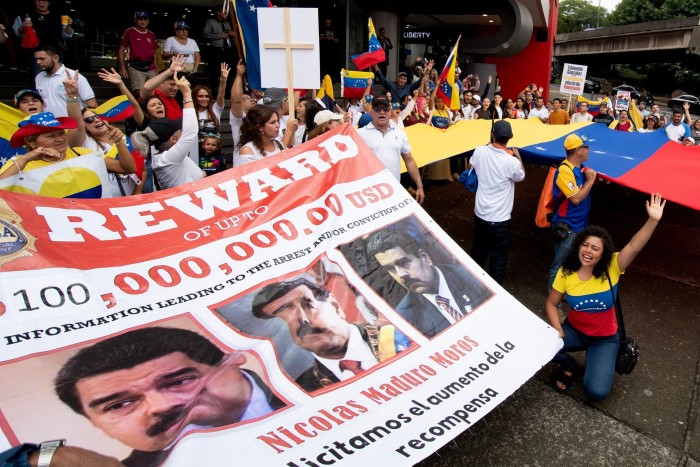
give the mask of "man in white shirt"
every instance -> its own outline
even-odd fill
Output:
[[[425,198],[422,181],[417,165],[411,154],[411,150],[406,133],[391,122],[391,103],[385,95],[379,95],[372,100],[372,122],[357,131],[360,136],[396,179],[400,181],[400,160],[403,158],[408,174],[416,185],[416,200],[421,204]]]
[[[97,107],[97,102],[93,91],[85,76],[78,75],[78,95],[67,96],[63,83],[68,76],[75,78],[76,71],[67,68],[61,63],[58,49],[50,45],[38,47],[34,52],[34,57],[41,72],[35,78],[36,88],[45,103],[44,111],[53,113],[57,117],[68,117],[67,106],[67,99],[77,99],[81,107]]]
[[[331,292],[302,277],[288,281],[269,284],[259,291],[253,300],[252,309],[253,315],[262,319],[279,318],[285,321],[292,339],[297,346],[312,353],[314,357],[313,366],[300,375],[295,381],[308,392],[312,392],[335,383],[351,378],[379,363],[380,355],[377,346],[372,344],[373,338],[375,343],[379,332],[377,327],[371,325],[359,326],[348,322],[342,306]]]
[[[593,116],[587,112],[588,108],[588,104],[585,102],[579,102],[579,111],[575,113],[571,116],[570,123],[587,122],[592,122]]]
[[[515,183],[525,179],[525,170],[517,148],[507,149],[506,145],[513,136],[510,124],[505,120],[495,121],[491,135],[491,144],[477,147],[469,161],[478,175],[478,185],[475,204],[474,235],[470,256],[483,268],[490,255],[489,275],[500,284],[504,279],[511,239],[510,222],[514,199]],[[540,104],[542,99],[538,98]]]
[[[538,118],[545,124],[549,123],[549,113],[548,109],[544,105],[544,101],[542,97],[538,96],[535,102],[535,107],[529,113],[527,118]]]
[[[671,122],[668,123],[664,129],[669,139],[670,140],[683,145],[683,139],[691,136],[690,126],[683,122],[683,112],[678,108],[673,109]]]

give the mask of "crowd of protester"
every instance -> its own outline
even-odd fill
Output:
[[[133,26],[126,29],[121,39],[116,69],[102,69],[97,76],[126,96],[135,113],[125,124],[125,149],[115,143],[118,129],[94,112],[97,104],[91,84],[78,71],[66,67],[62,62],[61,40],[72,36],[71,20],[49,11],[46,0],[34,0],[34,10],[16,20],[12,28],[19,41],[34,30],[40,45],[31,50],[30,64],[35,73],[35,88],[20,90],[15,97],[16,107],[28,115],[47,114],[38,121],[54,121],[65,127],[68,156],[76,146],[114,155],[106,158],[114,195],[127,195],[167,188],[263,158],[318,136],[344,122],[363,127],[372,121],[373,82],[369,80],[362,99],[347,99],[342,103],[317,98],[314,90],[295,92],[295,118],[290,118],[289,99],[285,89],[254,90],[247,87],[246,68],[242,61],[236,64],[226,62],[233,56],[231,26],[221,5],[204,25],[202,37],[209,41],[208,50],[210,85],[190,86],[190,75],[198,72],[202,59],[198,43],[189,37],[190,25],[182,19],[173,23],[174,34],[160,51],[156,35],[148,29],[149,13],[139,10],[133,14]],[[688,109],[675,109],[668,123],[655,104],[648,110],[642,102],[639,107],[644,124],[637,128],[626,110],[616,110],[610,97],[602,93],[597,114],[589,113],[589,103],[556,98],[545,102],[543,88],[534,83],[527,86],[516,96],[501,96],[498,79],[471,74],[460,80],[461,69],[456,68],[455,82],[460,92],[460,109],[450,109],[437,94],[441,81],[434,61],[418,57],[411,67],[411,77],[400,71],[394,81],[387,80],[385,66],[375,65],[375,85],[381,85],[390,103],[390,120],[395,127],[402,128],[421,123],[445,130],[460,120],[537,119],[548,126],[582,122],[603,123],[618,131],[651,132],[663,129],[671,140],[687,145],[699,144],[700,120],[692,121]],[[0,171],[0,178],[31,169],[37,148],[22,142],[27,152],[8,162]],[[422,177],[451,178],[454,172],[444,160],[423,170]],[[230,96],[229,111],[230,135],[234,148],[225,147],[222,121],[227,92]],[[130,173],[118,162],[130,157],[135,161],[135,173]],[[20,125],[40,126],[28,119]],[[157,69],[162,58],[165,69]],[[64,116],[76,123],[64,123]],[[192,127],[196,136],[190,141]]]

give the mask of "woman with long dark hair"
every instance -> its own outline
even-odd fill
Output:
[[[269,106],[259,105],[255,105],[250,109],[242,123],[240,131],[239,150],[238,157],[234,159],[234,166],[238,166],[250,162],[258,160],[277,153],[284,149],[283,145],[277,140],[280,125],[276,111]]]
[[[546,314],[551,326],[555,328],[563,340],[563,348],[553,357],[553,362],[560,364],[562,368],[554,374],[552,383],[557,392],[565,392],[570,389],[574,379],[583,373],[584,390],[591,401],[604,400],[608,395],[612,385],[620,342],[614,296],[618,295],[618,280],[647,243],[661,218],[666,203],[657,192],[646,203],[647,221],[622,250],[615,253],[612,240],[608,232],[602,227],[590,226],[578,233],[557,274],[546,302]],[[580,369],[573,358],[566,351],[586,350],[586,361],[585,370]],[[561,324],[557,308],[565,294],[570,309],[566,320]]]
[[[515,106],[511,112],[510,118],[517,119],[522,119],[527,118],[529,113],[529,109],[522,97],[518,97],[516,100]]]
[[[209,87],[202,85],[195,86],[192,90],[195,107],[197,113],[199,128],[199,142],[208,134],[220,134],[220,122],[225,103],[224,101],[227,81],[229,73],[229,66],[225,63],[221,63],[221,72],[216,100],[213,97],[212,91]]]

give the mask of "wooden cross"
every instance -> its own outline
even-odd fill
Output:
[[[295,119],[295,99],[293,77],[292,49],[314,49],[314,44],[304,43],[299,44],[291,42],[291,33],[290,8],[284,8],[284,27],[285,39],[283,43],[263,43],[263,47],[267,49],[285,49],[287,72],[287,81],[289,112],[289,119]]]

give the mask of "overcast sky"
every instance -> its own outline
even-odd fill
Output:
[[[600,0],[600,6],[605,8],[607,9],[610,14],[614,9],[620,2],[620,0]],[[589,0],[589,2],[597,6],[599,0]]]

